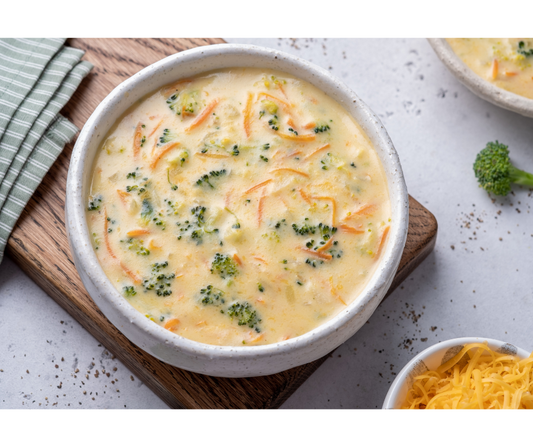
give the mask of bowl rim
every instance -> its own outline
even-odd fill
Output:
[[[387,132],[378,117],[349,87],[326,70],[298,57],[274,49],[245,44],[218,44],[195,48],[176,53],[146,67],[114,88],[96,108],[85,124],[74,147],[68,174],[66,207],[68,211],[67,229],[72,252],[79,250],[83,256],[78,256],[76,268],[80,268],[87,272],[88,267],[96,265],[98,270],[90,272],[99,279],[98,283],[93,283],[105,300],[133,324],[162,343],[196,357],[207,354],[210,358],[244,360],[255,360],[260,357],[269,357],[303,348],[314,341],[328,337],[364,310],[383,286],[391,281],[398,267],[407,236],[408,224],[408,193],[398,155]],[[281,59],[306,71],[320,82],[325,82],[340,89],[341,93],[352,100],[366,117],[368,130],[358,119],[354,118],[367,134],[371,131],[375,134],[373,145],[378,141],[383,153],[378,157],[384,168],[391,200],[397,201],[398,213],[397,221],[392,223],[387,246],[372,276],[361,293],[350,305],[328,321],[309,332],[288,340],[259,346],[225,346],[207,344],[191,340],[169,331],[146,318],[125,300],[106,276],[93,250],[86,221],[83,187],[76,189],[76,182],[83,184],[85,168],[92,169],[94,159],[86,160],[85,156],[90,145],[91,135],[100,123],[101,116],[105,115],[107,107],[115,100],[125,95],[135,97],[135,91],[156,70],[170,70],[182,63],[188,63],[197,59],[224,54],[241,54],[245,56],[251,52],[265,59],[263,67],[268,68],[270,59]],[[73,234],[81,240],[72,239]],[[386,165],[391,173],[387,174]],[[346,109],[350,105],[342,104]],[[391,177],[396,181],[391,184]]]
[[[509,345],[514,346],[517,350],[517,357],[526,358],[531,354],[525,350],[511,343],[485,337],[460,337],[439,342],[425,349],[414,357],[404,366],[391,385],[385,398],[382,409],[398,409],[395,405],[399,394],[402,387],[413,367],[416,363],[427,358],[436,353],[456,346],[487,341],[490,346],[500,346]]]
[[[498,87],[478,75],[463,62],[460,58],[453,50],[445,38],[428,38],[427,40],[439,58],[458,80],[476,95],[495,105],[522,115],[528,117],[533,118],[533,100]]]

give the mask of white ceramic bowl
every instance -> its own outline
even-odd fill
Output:
[[[454,356],[467,344],[488,342],[489,347],[495,351],[508,354],[517,355],[521,358],[525,358],[529,357],[530,353],[509,343],[482,337],[466,337],[453,339],[438,343],[426,349],[413,358],[400,372],[392,384],[388,392],[383,405],[383,409],[400,409],[407,395],[413,384],[415,377],[429,370],[434,370]]]
[[[115,88],[96,109],[83,128],[77,141],[71,159],[67,183],[66,218],[70,245],[76,267],[89,294],[108,319],[132,342],[160,360],[187,370],[221,377],[246,377],[272,374],[313,361],[325,355],[351,337],[367,321],[383,298],[390,285],[398,266],[406,240],[408,225],[408,196],[398,156],[386,131],[377,116],[346,86],[325,70],[299,58],[275,50],[248,45],[221,44],[189,50],[168,57],[142,70]],[[361,294],[344,310],[325,324],[299,337],[274,344],[254,347],[215,346],[192,341],[175,334],[150,321],[133,308],[114,287],[104,273],[92,248],[85,213],[93,161],[96,152],[113,123],[133,104],[141,97],[177,79],[188,77],[210,70],[229,67],[262,67],[284,71],[309,82],[343,105],[362,127],[374,145],[385,170],[391,202],[392,214],[391,229],[387,245],[376,271]]]
[[[428,41],[440,59],[458,80],[476,95],[500,107],[520,114],[529,117],[533,117],[533,99],[526,98],[498,87],[479,76],[466,65],[452,49],[445,39],[439,38],[430,38]]]

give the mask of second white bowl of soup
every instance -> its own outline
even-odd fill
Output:
[[[533,38],[451,38],[449,39],[428,39],[436,54],[452,73],[468,88],[475,94],[496,105],[528,117],[533,117]]]
[[[408,214],[407,192],[396,153],[379,120],[349,89],[325,71],[299,59],[277,51],[250,46],[226,45],[191,50],[169,57],[145,69],[115,89],[93,114],[78,139],[69,171],[67,205],[70,242],[78,270],[89,292],[106,315],[128,338],[154,356],[173,365],[201,373],[232,377],[272,374],[314,360],[328,353],[356,332],[370,316],[384,296],[397,268],[406,238]]]

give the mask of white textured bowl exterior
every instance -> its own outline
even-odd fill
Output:
[[[523,359],[529,356],[528,352],[511,344],[497,340],[481,337],[466,337],[462,338],[458,338],[438,343],[426,349],[413,358],[400,372],[392,384],[388,392],[383,405],[383,409],[400,409],[407,395],[407,393],[412,386],[414,377],[428,370],[434,370],[454,356],[466,345],[470,343],[482,343],[487,341],[489,347],[497,352],[507,353],[518,356]]]
[[[441,38],[430,38],[428,41],[439,58],[459,81],[475,94],[480,97],[502,108],[515,112],[527,117],[533,117],[533,100],[516,94],[500,88],[480,77],[465,64],[456,54],[445,39]]]
[[[355,334],[370,317],[388,290],[399,264],[407,236],[408,224],[408,196],[398,156],[386,131],[377,116],[346,86],[325,70],[299,58],[271,49],[247,45],[221,44],[189,50],[170,56],[142,70],[115,88],[94,111],[82,130],[73,151],[67,181],[66,217],[69,241],[76,267],[89,294],[108,319],[132,342],[158,359],[183,369],[205,374],[224,377],[248,377],[272,374],[313,361],[327,354]],[[193,76],[206,71],[231,67],[262,67],[284,71],[309,82],[343,105],[362,127],[374,145],[385,170],[391,202],[392,222],[387,245],[375,273],[359,297],[331,320],[306,334],[283,342],[255,347],[214,346],[189,340],[164,329],[136,311],[114,287],[103,271],[92,248],[85,214],[86,202],[94,157],[99,146],[114,122],[139,98],[177,79]]]

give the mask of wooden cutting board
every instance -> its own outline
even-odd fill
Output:
[[[64,219],[65,190],[68,167],[73,145],[68,145],[32,198],[18,222],[8,242],[8,253],[31,278],[38,284],[101,343],[118,358],[166,403],[173,408],[277,408],[326,360],[326,356],[314,362],[271,376],[241,379],[216,378],[182,370],[159,361],[129,342],[105,317],[87,294],[74,266],[68,245]],[[62,113],[81,129],[96,107],[114,87],[146,66],[176,52],[198,46],[225,42],[220,39],[72,39],[68,45],[87,51],[84,58],[96,66],[82,83]],[[387,296],[408,276],[433,249],[437,232],[436,218],[411,196],[408,238],[398,271]]]

